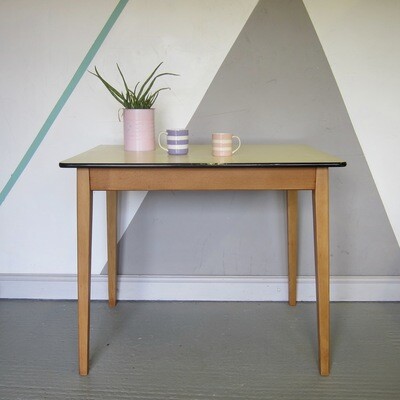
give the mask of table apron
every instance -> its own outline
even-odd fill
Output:
[[[139,167],[131,168],[94,168],[89,168],[90,184],[90,190],[136,190],[140,191],[157,190],[212,190],[311,190],[315,189],[317,167],[290,167],[286,168],[276,167],[264,168],[260,167],[200,168],[171,167],[165,168],[143,168]]]

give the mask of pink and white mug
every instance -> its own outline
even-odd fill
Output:
[[[230,156],[237,152],[241,146],[241,141],[239,137],[228,133],[212,133],[212,146],[213,156]],[[237,147],[233,150],[233,139],[237,139],[238,143]]]

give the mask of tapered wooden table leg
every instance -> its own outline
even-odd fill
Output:
[[[289,305],[294,306],[296,305],[297,289],[297,274],[298,252],[298,190],[287,190],[287,224],[288,258],[288,283],[289,301]]]
[[[107,232],[108,254],[108,285],[109,303],[109,307],[115,307],[116,303],[117,281],[117,191],[107,191]]]
[[[316,186],[313,192],[314,228],[315,250],[316,276],[317,307],[318,325],[319,353],[319,367],[321,375],[326,376],[330,374],[330,310],[329,287],[330,274],[329,267],[330,258],[329,241],[329,183],[328,168],[317,168],[316,173]]]
[[[90,188],[89,170],[86,168],[77,168],[77,246],[78,252],[77,256],[78,268],[78,341],[79,371],[80,375],[87,375],[89,368],[89,339],[90,317],[90,292],[91,270],[91,247],[92,225],[92,192]]]

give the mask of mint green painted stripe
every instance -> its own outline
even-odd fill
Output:
[[[28,164],[48,132],[50,128],[72,93],[80,80],[113,26],[129,0],[120,0],[101,31],[86,55],[69,83],[54,107],[34,140],[28,149],[8,181],[0,193],[0,205],[2,204]]]

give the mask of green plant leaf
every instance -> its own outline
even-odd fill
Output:
[[[95,66],[95,71],[96,73],[89,71],[91,74],[99,78],[104,85],[115,99],[120,103],[125,106],[125,99],[123,95],[122,95],[102,77],[98,71],[96,67]]]
[[[137,96],[140,98],[144,89],[146,85],[152,78],[158,69],[162,64],[164,62],[162,62],[158,64],[158,65],[153,71],[143,84],[141,87]]]
[[[151,90],[157,79],[162,76],[166,75],[179,76],[178,74],[170,73],[167,72],[156,75],[157,71],[162,64],[162,61],[152,72],[142,85],[140,85],[140,81],[136,83],[133,91],[129,88],[125,78],[118,64],[117,67],[122,79],[126,93],[122,91],[120,92],[105,80],[100,74],[95,66],[95,72],[87,71],[99,79],[102,80],[101,81],[113,97],[126,108],[131,109],[146,109],[151,108],[161,91],[171,89],[169,88],[161,88],[152,93]]]
[[[168,87],[163,88],[159,89],[152,94],[147,97],[151,104],[150,108],[153,105],[158,97],[159,93],[164,90],[170,90],[170,88]]]
[[[126,95],[125,97],[128,104],[131,102],[131,98],[130,91],[127,84],[123,74],[117,62],[117,67],[120,74],[122,78],[126,91]],[[123,96],[122,92],[121,93]]]
[[[169,73],[161,73],[154,77],[152,81],[150,82],[148,87],[143,94],[143,96],[147,96],[147,95],[150,91],[156,80],[157,79],[162,76],[168,75],[172,75],[177,76],[177,74]]]

